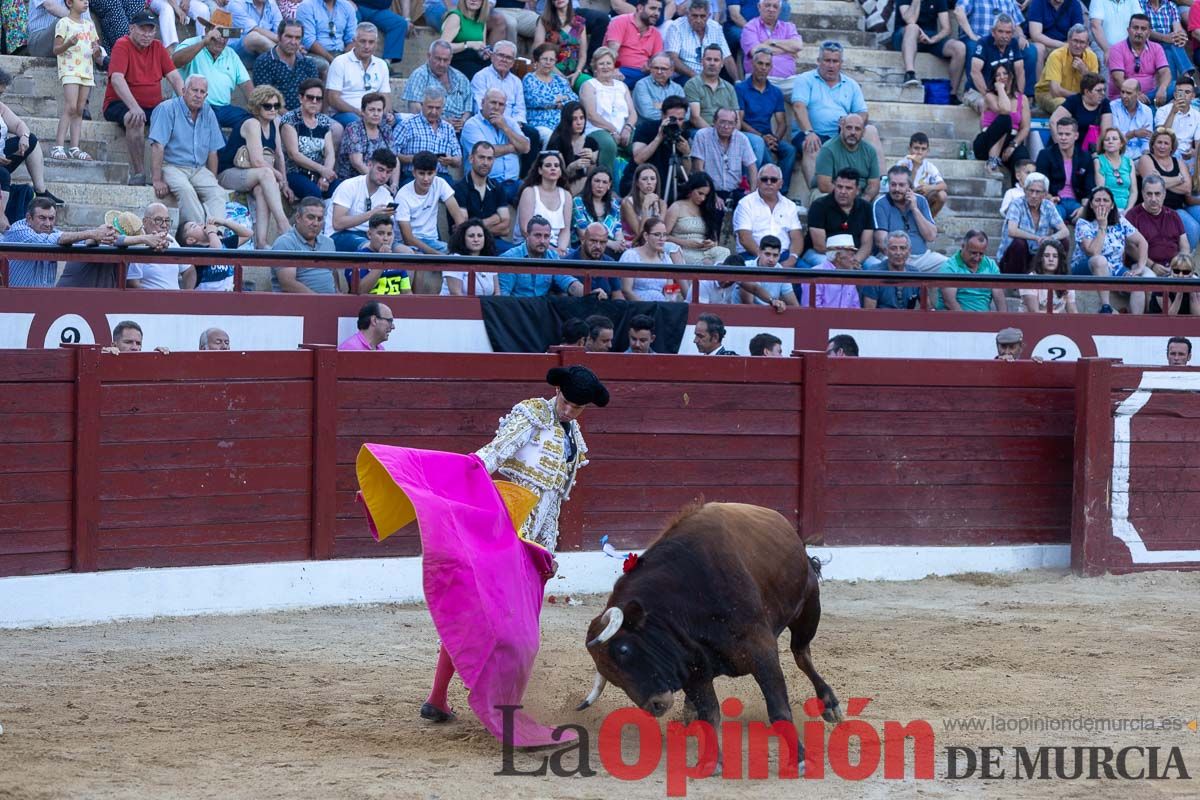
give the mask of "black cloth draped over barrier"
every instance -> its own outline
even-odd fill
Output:
[[[628,322],[637,314],[645,314],[655,321],[655,340],[651,348],[658,353],[677,353],[687,324],[688,304],[679,302],[648,302],[600,301],[591,296],[583,297],[548,296],[529,298],[482,296],[480,300],[486,331],[493,350],[499,352],[544,353],[551,345],[560,344],[562,323],[571,318],[585,319],[592,314],[601,314],[614,322],[613,352],[624,352],[628,347]]]

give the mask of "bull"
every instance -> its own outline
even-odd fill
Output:
[[[589,624],[586,646],[598,669],[593,689],[578,709],[586,708],[596,701],[609,681],[622,689],[637,706],[659,718],[673,707],[675,693],[681,690],[697,717],[715,726],[719,723],[719,706],[713,683],[715,677],[753,675],[762,692],[771,722],[793,721],[786,683],[779,660],[777,639],[786,627],[791,632],[790,647],[798,667],[808,677],[824,707],[822,717],[832,723],[843,718],[836,695],[814,668],[809,647],[820,622],[819,561],[808,556],[804,543],[782,515],[770,509],[737,503],[708,503],[682,513],[615,584],[606,609]]]

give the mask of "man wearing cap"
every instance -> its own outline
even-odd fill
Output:
[[[1023,334],[1020,329],[1013,327],[1007,327],[998,332],[996,339],[997,354],[994,360],[1015,361],[1020,360],[1023,350]]]
[[[153,12],[144,10],[133,16],[128,34],[117,40],[113,47],[109,67],[109,77],[103,101],[103,114],[105,119],[124,128],[130,163],[129,185],[144,185],[146,176],[144,163],[145,133],[151,113],[163,100],[161,82],[166,78],[178,96],[183,94],[183,80],[165,47],[156,37],[159,19]]]
[[[857,245],[852,236],[845,234],[838,234],[827,238],[826,246],[829,262],[812,268],[815,270],[855,270],[859,268],[856,257]],[[819,308],[861,308],[861,302],[856,285],[848,283],[837,283],[831,284],[817,283],[813,285],[816,293],[815,306]],[[801,284],[800,306],[808,307],[809,283]]]
[[[250,75],[236,51],[228,47],[230,39],[224,34],[232,29],[232,17],[229,12],[219,9],[212,12],[209,19],[201,20],[207,29],[203,37],[193,37],[179,43],[172,54],[172,61],[185,78],[196,75],[206,78],[208,82],[207,101],[213,109],[221,126],[236,129],[251,116],[248,111],[232,104],[233,90],[241,88],[247,101],[254,88]]]

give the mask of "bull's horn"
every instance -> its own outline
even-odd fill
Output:
[[[607,609],[601,619],[607,626],[592,640],[588,642],[586,646],[590,648],[596,645],[604,643],[613,637],[623,624],[623,611],[618,607],[614,606]]]
[[[597,672],[592,690],[581,704],[575,710],[581,711],[587,708],[597,700],[604,689],[607,682],[605,678],[598,672]]]

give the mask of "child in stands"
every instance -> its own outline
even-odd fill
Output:
[[[83,115],[87,105],[90,88],[94,86],[93,58],[99,46],[99,36],[91,20],[82,18],[89,8],[89,0],[67,0],[68,14],[56,22],[53,52],[57,57],[58,75],[63,91],[63,100],[57,128],[56,145],[51,149],[50,158],[90,161],[91,156],[79,148]],[[70,133],[70,148],[63,147],[69,126]]]
[[[1020,159],[1014,163],[1014,186],[1007,191],[1003,197],[999,213],[1002,218],[1007,212],[1008,208],[1013,201],[1024,198],[1025,194],[1023,189],[1025,178],[1035,170],[1035,162],[1029,159]]]
[[[912,174],[912,187],[915,193],[924,196],[929,205],[932,217],[936,217],[947,201],[948,194],[946,182],[940,171],[933,162],[928,159],[930,144],[927,134],[917,131],[910,138],[907,156],[896,163],[908,167]]]

